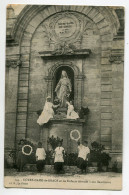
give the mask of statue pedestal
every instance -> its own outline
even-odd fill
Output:
[[[48,148],[47,143],[47,139],[48,137],[53,135],[54,137],[58,137],[57,136],[62,139],[63,139],[63,146],[66,152],[67,151],[69,153],[76,153],[77,151],[77,143],[76,141],[71,139],[70,136],[70,132],[75,129],[79,131],[81,136],[80,139],[80,141],[82,141],[83,127],[85,120],[81,119],[76,120],[66,119],[51,119],[47,125],[42,127],[41,128],[40,142],[41,140],[43,144],[43,147],[47,150]]]

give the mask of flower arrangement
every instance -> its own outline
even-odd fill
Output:
[[[64,160],[64,164],[68,166],[76,166],[77,164],[77,160],[78,154],[76,153],[71,153],[67,154],[66,152]]]
[[[22,153],[25,155],[30,156],[32,154],[33,150],[33,149],[31,145],[24,145],[22,148]]]
[[[86,107],[81,107],[80,112],[79,110],[79,115],[80,119],[84,119],[86,115],[87,117],[90,111],[88,107],[84,108]]]
[[[104,152],[105,148],[105,146],[95,141],[91,143],[92,148],[90,152],[90,156],[89,160],[92,165],[95,161],[96,162],[98,167],[99,167],[99,170],[102,170],[102,166],[104,166],[108,167],[109,163],[109,162],[111,159],[111,158],[108,153]]]
[[[81,135],[79,131],[75,129],[71,131],[70,134],[70,138],[73,140],[78,141],[81,137]]]
[[[50,137],[48,137],[47,143],[51,145],[52,149],[55,150],[55,149],[58,145],[59,142],[63,143],[63,139],[62,139],[57,136],[56,139],[53,135]]]

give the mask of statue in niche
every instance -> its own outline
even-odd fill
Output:
[[[72,87],[70,79],[69,79],[67,74],[66,71],[63,70],[61,74],[61,78],[60,78],[59,82],[58,82],[56,87],[55,90],[57,97],[60,101],[60,107],[61,107],[63,108],[67,106],[66,103],[68,100],[69,102],[69,97],[71,93],[72,89]]]

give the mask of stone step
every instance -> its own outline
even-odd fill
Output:
[[[64,169],[65,173],[72,173],[74,174],[81,173],[80,169],[75,166],[64,166]],[[23,171],[28,171],[37,172],[36,164],[26,164],[24,167]],[[46,173],[55,173],[54,166],[55,165],[45,165],[43,172]],[[87,172],[90,173],[96,172],[98,171],[98,167],[87,167]]]

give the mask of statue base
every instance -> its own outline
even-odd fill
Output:
[[[83,129],[84,124],[85,120],[81,119],[74,120],[70,119],[57,119],[53,118],[55,119],[51,119],[48,124],[42,127],[41,128],[40,140],[43,144],[43,146],[46,150],[50,149],[48,147],[47,139],[53,135],[56,139],[57,136],[62,139],[63,139],[63,143],[62,145],[67,153],[76,153],[77,151],[77,141],[72,139],[71,140],[70,133],[73,130],[78,130],[80,135],[80,141],[82,141]]]

